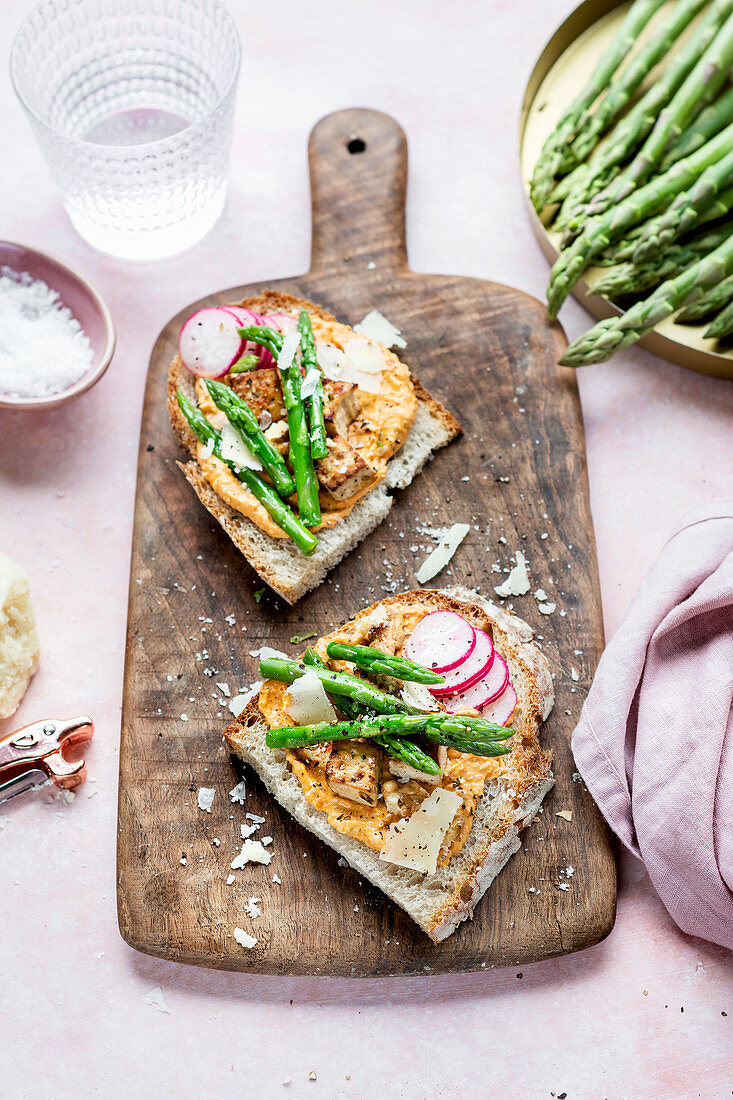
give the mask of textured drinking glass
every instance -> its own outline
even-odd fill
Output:
[[[224,206],[240,48],[237,31],[229,12],[216,0],[42,0],[22,25],[11,50],[11,73],[16,92],[31,121],[74,227],[87,241],[104,252],[128,259],[151,259],[175,254],[199,241],[213,227]]]

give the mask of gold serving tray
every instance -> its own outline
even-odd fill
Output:
[[[520,155],[523,184],[532,226],[544,254],[552,264],[558,256],[558,236],[544,225],[529,201],[529,179],[542,144],[555,125],[562,111],[582,87],[601,52],[609,44],[630,5],[612,0],[584,0],[554,33],[542,52],[531,74],[523,100],[520,129]],[[680,325],[669,319],[640,341],[640,346],[668,360],[695,371],[717,377],[733,379],[733,350],[721,350],[715,340],[702,339],[705,326]],[[620,310],[600,297],[588,295],[588,285],[599,273],[599,268],[588,268],[588,281],[580,280],[572,293],[598,320],[621,314]],[[672,6],[672,1],[662,7],[646,30],[650,31],[659,20],[664,18]]]

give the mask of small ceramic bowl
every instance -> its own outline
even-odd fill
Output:
[[[77,319],[88,337],[93,351],[93,364],[78,381],[58,393],[39,397],[16,397],[0,392],[0,409],[46,409],[62,405],[85,392],[102,377],[112,358],[115,345],[115,332],[110,312],[100,295],[82,276],[46,253],[12,242],[0,241],[0,268],[6,266],[17,272],[27,272],[35,279],[41,279],[57,292],[61,301]]]

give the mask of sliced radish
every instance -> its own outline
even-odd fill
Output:
[[[282,313],[263,315],[263,323],[268,326],[276,329],[284,334],[295,331],[298,326],[298,322],[295,317]]]
[[[239,323],[236,317],[226,309],[216,308],[204,308],[192,315],[183,325],[179,338],[179,351],[182,361],[189,371],[200,377],[219,378],[227,374],[231,367],[243,354],[244,342],[238,333]]]
[[[467,690],[488,674],[494,659],[494,646],[491,638],[486,632],[476,629],[476,644],[471,654],[456,668],[446,673],[444,683],[430,688],[432,694],[438,697],[455,694]]]
[[[232,313],[243,327],[249,327],[253,325],[261,326],[267,324],[261,315],[242,306],[229,305],[223,308]],[[275,363],[272,355],[263,347],[251,341],[246,341],[243,354],[259,354],[259,362],[256,369],[265,369],[273,367]]]
[[[503,693],[491,703],[481,710],[481,716],[486,719],[499,725],[506,726],[515,711],[518,701],[517,693],[511,684],[508,683]]]
[[[506,662],[498,652],[494,650],[494,659],[487,674],[476,683],[467,689],[449,698],[446,702],[448,712],[454,713],[459,709],[469,707],[480,710],[496,700],[502,695],[509,681],[509,672]]]
[[[454,612],[436,611],[424,616],[418,623],[409,638],[405,647],[405,655],[410,659],[438,673],[445,673],[457,667],[470,656],[476,646],[476,633],[473,627],[461,616]]]

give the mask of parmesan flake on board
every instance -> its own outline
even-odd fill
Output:
[[[409,818],[404,818],[390,826],[379,859],[429,875],[435,873],[441,845],[462,801],[458,793],[437,787]]]
[[[199,809],[206,812],[211,813],[211,810],[216,792],[215,788],[207,788],[203,787],[198,789],[197,796],[197,804]]]
[[[257,937],[251,935],[244,930],[238,927],[235,927],[233,933],[235,941],[241,946],[247,949],[253,948],[258,942]]]
[[[495,586],[494,591],[502,598],[524,595],[531,589],[526,564],[526,558],[521,551],[517,550],[515,556],[516,564],[512,569],[503,584],[499,586]]]
[[[470,530],[470,524],[456,523],[445,531],[438,545],[428,556],[415,574],[418,583],[424,584],[431,580],[446,567],[451,560],[459,546]]]
[[[250,862],[260,863],[265,865],[269,864],[272,858],[272,853],[267,851],[260,842],[249,839],[245,839],[240,852],[231,863],[230,868],[234,870],[240,869]]]

